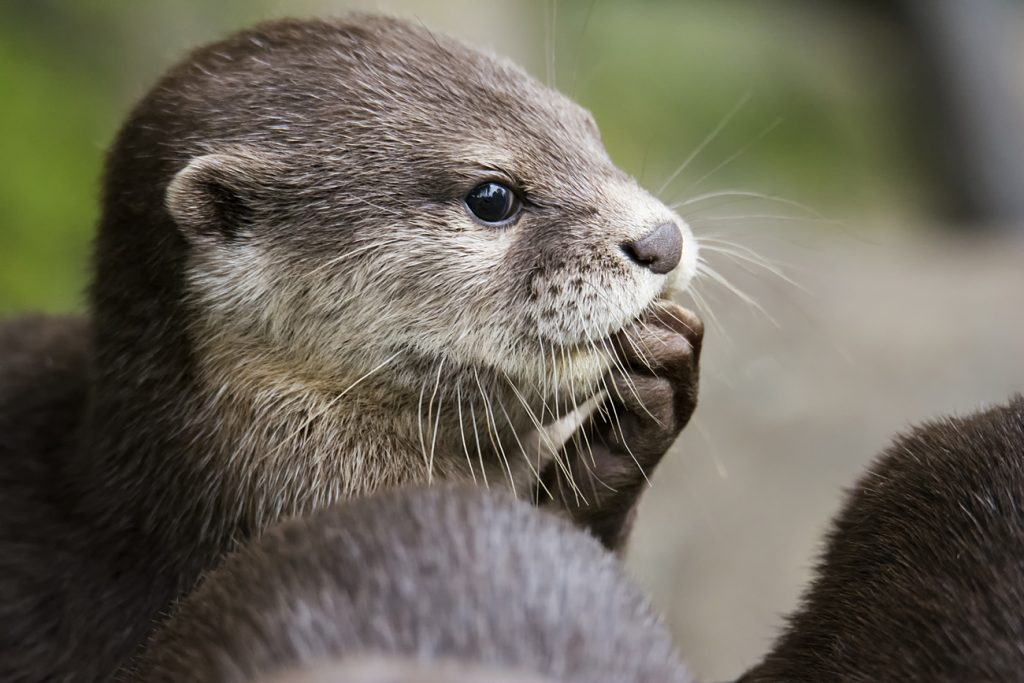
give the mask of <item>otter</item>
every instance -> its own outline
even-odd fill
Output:
[[[177,607],[135,666],[131,680],[159,683],[230,683],[248,681],[314,680],[391,682],[441,680],[468,683],[690,683],[691,679],[675,652],[669,634],[639,589],[624,574],[621,564],[597,540],[568,521],[501,492],[487,492],[478,486],[441,485],[393,489],[282,523],[232,555]]]
[[[87,320],[73,320],[63,335],[4,328],[11,340],[0,363],[0,496],[5,502],[0,531],[0,680],[102,680],[138,648],[171,604],[230,551],[284,517],[307,514],[336,502],[409,482],[468,481],[550,505],[621,552],[645,481],[694,410],[702,329],[698,317],[667,300],[695,274],[698,246],[685,222],[610,162],[590,114],[508,63],[396,18],[359,15],[340,20],[285,20],[259,25],[196,51],[167,73],[133,110],[107,156]]]
[[[1010,403],[968,416],[933,421],[896,440],[860,480],[834,522],[814,580],[781,637],[762,663],[741,678],[741,683],[905,681],[944,683],[1018,681],[1024,672],[1024,397],[1018,395]]]

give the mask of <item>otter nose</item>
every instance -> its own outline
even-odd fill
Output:
[[[637,240],[624,243],[620,246],[631,260],[657,274],[666,274],[675,268],[680,261],[682,250],[682,235],[677,225],[671,221],[661,225],[645,236]]]

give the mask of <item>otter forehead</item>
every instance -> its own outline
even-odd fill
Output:
[[[526,190],[581,190],[578,178],[622,176],[606,156],[591,114],[560,94],[538,83],[514,64],[472,49],[423,27],[384,17],[358,15],[343,21],[284,21],[259,26],[197,52],[157,92],[167,98],[157,109],[172,110],[181,126],[180,152],[187,157],[221,145],[247,144],[255,138],[264,149],[277,149],[287,155],[316,154],[344,168],[347,160],[361,165],[363,173],[376,169],[401,176],[403,168],[423,168],[418,162],[430,162],[439,172],[436,177],[421,178],[423,191],[440,191],[449,183],[458,184],[478,167],[495,168],[517,176]]]

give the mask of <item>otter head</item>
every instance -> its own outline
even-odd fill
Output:
[[[259,26],[197,52],[168,76],[141,105],[129,127],[160,138],[144,152],[160,157],[165,210],[183,241],[182,280],[192,322],[201,321],[204,342],[225,337],[228,355],[258,354],[294,374],[321,382],[335,376],[349,381],[398,356],[414,364],[407,380],[418,389],[424,367],[466,368],[523,381],[592,386],[608,368],[607,339],[643,313],[671,286],[684,287],[695,272],[698,247],[686,223],[609,161],[591,114],[512,65],[406,22],[378,17],[358,17],[343,21],[286,21]]]
[[[197,53],[175,76],[188,79],[190,88],[162,88],[175,99],[162,105],[190,123],[180,142],[180,166],[167,186],[166,207],[189,246],[186,269],[189,293],[211,327],[281,354],[288,366],[313,376],[368,371],[398,352],[533,381],[571,361],[575,383],[595,382],[605,370],[606,339],[636,318],[670,287],[685,287],[695,270],[697,247],[685,222],[608,161],[593,118],[579,106],[503,61],[392,18],[361,17],[342,23],[284,23],[257,28]]]

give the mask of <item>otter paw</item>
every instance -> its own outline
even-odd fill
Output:
[[[624,549],[639,499],[649,476],[691,417],[696,405],[703,325],[694,313],[673,304],[660,303],[658,309],[619,333],[614,340],[617,365],[608,380],[608,394],[603,404],[590,416],[564,450],[565,464],[553,463],[547,468],[543,480],[555,503],[580,525],[588,529],[610,549],[620,552]]]
[[[703,335],[703,323],[694,313],[678,305],[662,302],[656,310],[620,332],[613,341],[618,361],[609,381],[609,395],[594,426],[600,439],[612,453],[629,458],[633,471],[638,465],[648,472],[659,462],[688,422],[696,406],[699,375],[699,360]]]

